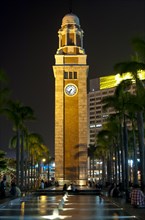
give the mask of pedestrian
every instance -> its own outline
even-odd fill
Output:
[[[0,197],[3,197],[1,198],[5,197],[5,186],[4,181],[3,179],[0,183]]]
[[[11,185],[10,193],[12,196],[16,196],[16,186],[15,182],[12,182]]]
[[[77,190],[77,189],[74,183],[72,183],[71,186],[71,191],[76,192]]]
[[[63,186],[63,190],[64,192],[67,191],[67,186],[66,182]]]
[[[112,197],[119,197],[120,196],[120,192],[118,187],[115,183],[114,185],[114,188],[111,190],[110,195]]]
[[[131,192],[131,205],[133,205],[135,207],[141,208],[139,207],[145,207],[145,196],[141,189],[140,189],[138,184],[135,184],[133,187],[133,188]]]
[[[21,191],[19,187],[17,185],[16,187],[16,197],[21,197]]]
[[[108,192],[108,196],[112,196],[111,193],[113,192],[111,192],[115,185],[115,183],[112,183],[109,187]]]
[[[41,189],[44,189],[45,188],[45,184],[43,178],[41,181]]]

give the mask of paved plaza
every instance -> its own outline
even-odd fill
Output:
[[[115,203],[104,197],[104,198],[98,195],[93,194],[89,195],[89,194],[84,195],[78,194],[67,194],[63,195],[63,194],[58,195],[46,194],[41,193],[36,195],[35,194],[31,195],[31,194],[25,197],[15,199],[4,203],[0,205],[0,219],[3,220],[7,219],[8,220],[45,220],[54,219],[59,220],[57,219],[76,220],[98,220],[113,219],[117,220],[121,219],[125,220],[126,219],[138,219],[134,214],[130,214],[123,208],[119,206]]]

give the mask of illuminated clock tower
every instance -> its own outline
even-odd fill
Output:
[[[64,16],[62,20],[62,24],[60,30],[58,31],[59,43],[59,47],[55,56],[55,64],[53,68],[55,80],[55,177],[61,184],[74,182],[78,185],[86,185],[87,177],[87,109],[87,76],[89,67],[86,63],[87,57],[83,48],[83,31],[80,26],[79,18],[71,13]]]

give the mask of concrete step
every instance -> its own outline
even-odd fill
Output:
[[[99,195],[101,194],[101,190],[97,189],[78,189],[75,191],[69,190],[67,191],[70,195],[74,194],[85,195]],[[37,194],[41,194],[48,195],[46,194],[52,195],[50,194],[57,195],[63,195],[64,193],[64,191],[59,189],[39,189],[33,193]]]

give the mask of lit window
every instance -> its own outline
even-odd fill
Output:
[[[96,126],[93,124],[89,126],[91,127],[89,128],[94,128]]]
[[[97,128],[102,127],[102,124],[96,124],[96,126]]]
[[[104,118],[108,117],[108,113],[107,115],[103,115],[103,119]]]

